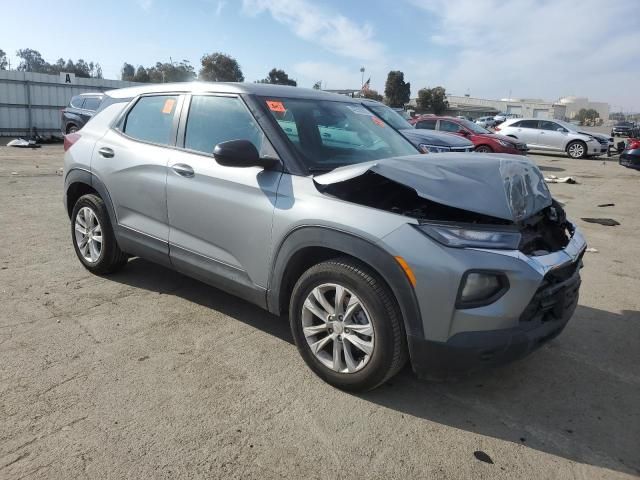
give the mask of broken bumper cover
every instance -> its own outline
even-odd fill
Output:
[[[578,302],[580,282],[579,268],[581,260],[577,261],[563,268],[562,277],[568,273],[568,278],[553,278],[560,276],[552,271],[547,274],[542,285],[520,317],[518,326],[499,330],[458,333],[445,342],[430,341],[413,336],[407,337],[414,371],[421,377],[436,380],[443,380],[460,377],[488,367],[503,365],[524,357],[561,333],[573,314]]]
[[[640,149],[633,149],[631,150],[625,150],[621,155],[619,161],[620,165],[630,168],[636,169],[640,169]]]

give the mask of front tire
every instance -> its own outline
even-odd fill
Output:
[[[486,145],[481,145],[477,147],[476,147],[475,151],[479,153],[493,153],[493,149],[490,147]]]
[[[312,371],[329,384],[341,389],[354,392],[371,390],[395,375],[405,363],[408,355],[401,314],[392,293],[377,274],[356,260],[346,257],[326,261],[312,267],[303,274],[294,287],[290,303],[289,316],[293,336],[299,352]]]
[[[570,158],[579,159],[587,157],[587,147],[585,143],[581,141],[573,141],[568,144],[566,150],[567,153]]]
[[[127,255],[121,251],[117,243],[105,204],[99,196],[92,194],[88,194],[79,198],[74,206],[71,217],[71,236],[75,251],[82,264],[90,271],[97,274],[109,274],[121,269],[127,263]]]

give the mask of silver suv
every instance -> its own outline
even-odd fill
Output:
[[[358,100],[314,90],[258,84],[184,83],[142,86],[107,92],[98,112],[83,129],[65,138],[64,202],[71,219],[71,237],[79,260],[89,271],[105,275],[123,267],[130,256],[140,256],[199,279],[280,315],[288,312],[293,337],[304,360],[317,375],[338,388],[355,391],[374,388],[398,372],[409,357],[416,373],[437,379],[454,376],[521,357],[560,333],[576,308],[585,240],[550,195],[539,169],[519,156],[475,153],[420,154],[408,140]]]

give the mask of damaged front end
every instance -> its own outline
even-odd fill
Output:
[[[450,247],[468,247],[518,250],[527,255],[534,256],[545,255],[565,248],[573,235],[574,228],[559,203],[553,200],[538,168],[527,161],[494,155],[480,159],[462,154],[437,155],[396,158],[344,167],[314,178],[317,188],[323,193],[351,202],[405,216],[418,220],[418,228],[435,240]]]

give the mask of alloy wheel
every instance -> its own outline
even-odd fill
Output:
[[[302,309],[302,320],[303,332],[312,353],[324,366],[338,373],[354,373],[364,368],[371,358],[373,352],[375,334],[370,316],[362,302],[353,292],[341,285],[334,283],[327,283],[315,287],[309,294],[305,300]]]
[[[579,143],[573,143],[569,148],[569,155],[573,158],[581,158],[584,154],[585,150],[583,145]]]
[[[90,263],[96,263],[100,257],[102,249],[102,229],[99,221],[96,215],[90,207],[82,207],[77,213],[75,221],[75,239],[78,249],[84,260]]]

